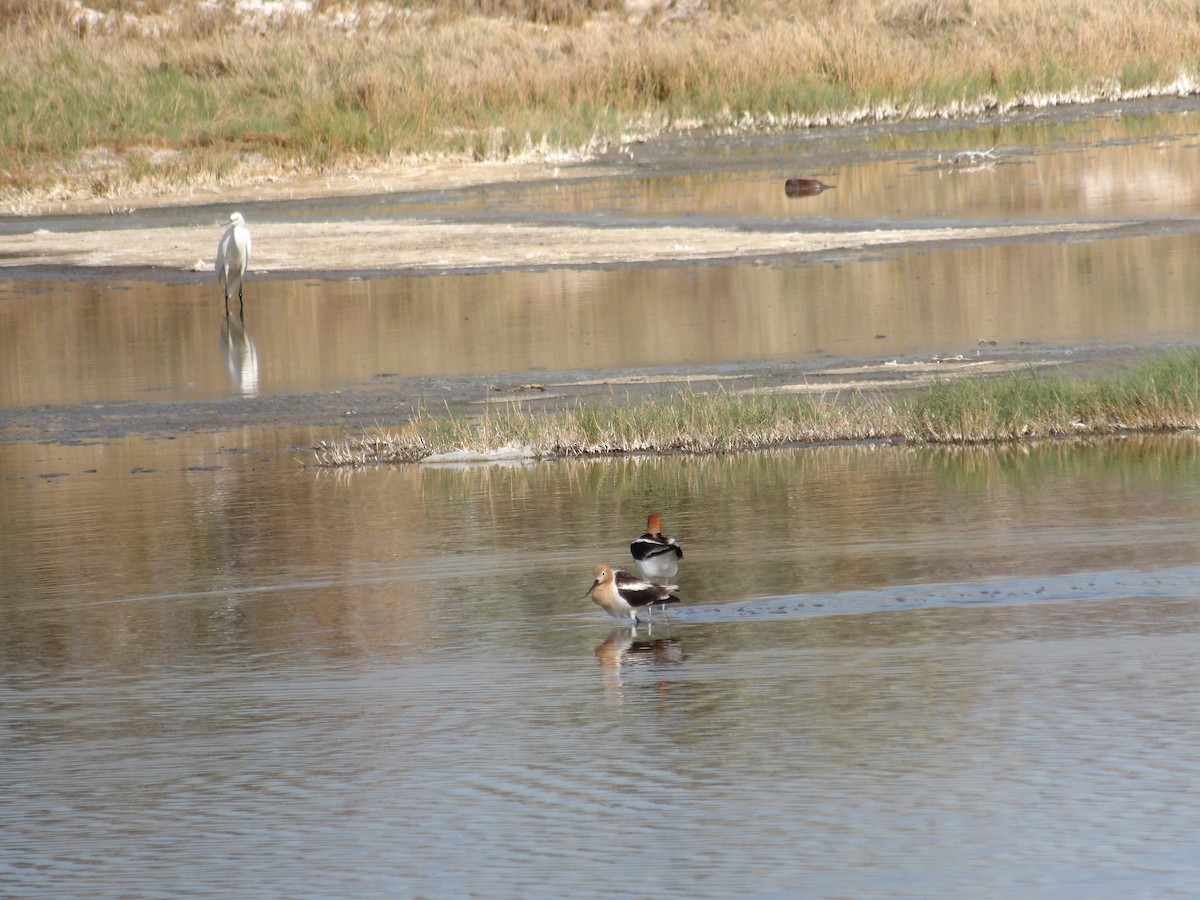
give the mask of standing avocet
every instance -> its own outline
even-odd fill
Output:
[[[647,532],[635,540],[630,546],[631,553],[636,564],[643,577],[649,581],[664,582],[674,577],[678,570],[678,561],[684,553],[674,538],[662,535],[661,515],[657,512],[653,512],[648,515]]]
[[[663,604],[677,602],[681,599],[670,594],[679,587],[673,585],[659,585],[642,580],[621,569],[616,569],[606,564],[599,564],[594,571],[594,580],[588,592],[594,602],[614,618],[628,620],[630,624],[635,626],[641,621],[637,614],[637,610],[659,603]]]

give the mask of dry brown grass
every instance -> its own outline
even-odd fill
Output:
[[[1189,89],[1195,76],[1200,17],[1186,0],[974,0],[870,0],[781,2],[750,0],[720,4],[550,0],[459,0],[449,3],[320,2],[302,14],[263,15],[229,2],[210,7],[167,0],[94,0],[90,16],[60,0],[0,1],[0,190],[128,191],[239,177],[249,170],[334,170],[372,160],[442,155],[465,159],[505,159],[547,153],[582,156],[622,138],[703,123],[717,128],[758,130],[873,117],[974,113],[1012,105]],[[134,146],[173,151],[133,174],[121,164]],[[108,148],[114,164],[100,179],[87,160],[99,148]]]

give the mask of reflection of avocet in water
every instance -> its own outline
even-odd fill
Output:
[[[651,682],[665,687],[666,682],[657,681],[668,667],[681,663],[685,659],[681,642],[670,637],[639,636],[633,628],[623,627],[614,630],[607,639],[595,648],[595,656],[600,666],[606,690],[622,686],[622,670],[629,675],[635,670],[644,670]]]
[[[257,353],[253,342],[246,333],[243,322],[237,317],[225,315],[222,329],[222,354],[233,389],[245,397],[253,398],[258,396],[259,379]]]

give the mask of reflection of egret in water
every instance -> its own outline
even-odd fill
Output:
[[[631,627],[616,628],[594,651],[601,668],[605,690],[620,688],[622,684],[622,669],[628,674],[639,671],[654,675],[662,672],[665,668],[681,663],[684,659],[682,644],[676,639],[666,636],[655,637],[652,632],[641,636]],[[664,693],[669,689],[669,681],[656,681],[657,688]]]
[[[245,332],[244,323],[236,317],[226,314],[222,329],[222,354],[233,388],[244,397],[258,397],[258,363],[256,350],[253,342]]]

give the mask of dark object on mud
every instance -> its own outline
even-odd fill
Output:
[[[816,179],[800,177],[793,177],[786,180],[785,185],[785,191],[788,197],[812,196],[835,186],[827,185]]]

